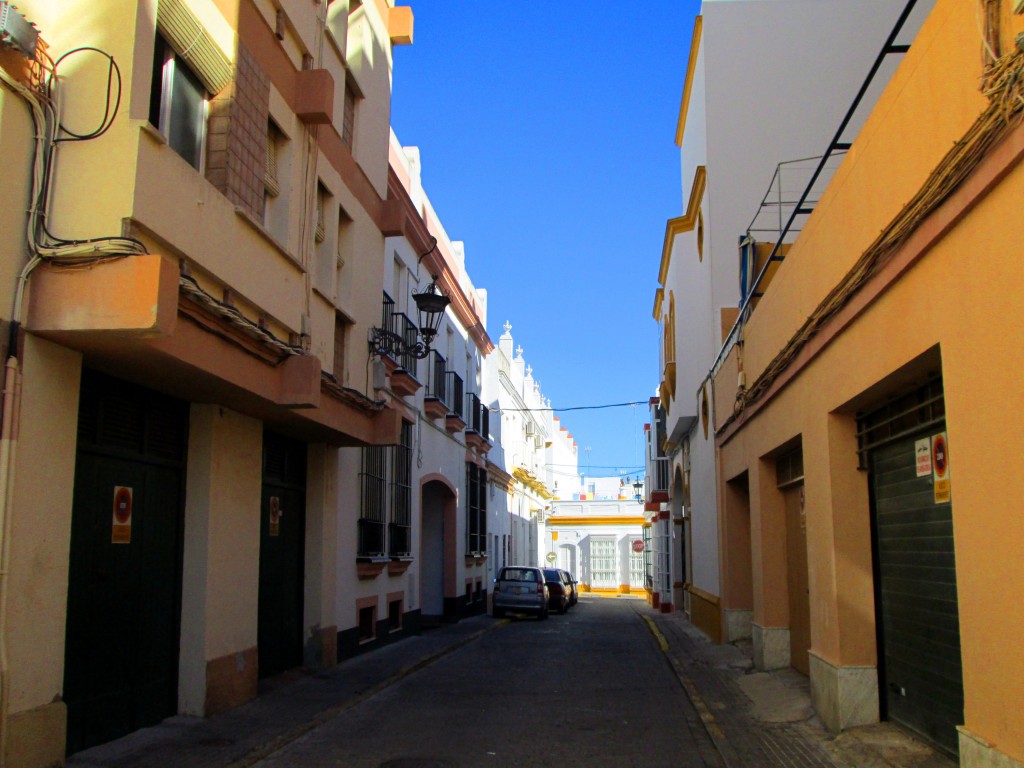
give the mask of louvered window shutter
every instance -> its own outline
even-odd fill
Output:
[[[267,193],[273,196],[278,196],[280,189],[278,179],[278,150],[280,139],[280,134],[274,123],[268,123],[267,130],[264,185]]]
[[[210,94],[217,94],[231,83],[233,72],[232,63],[193,14],[181,0],[159,0],[157,11],[157,28],[174,50],[190,67]]]

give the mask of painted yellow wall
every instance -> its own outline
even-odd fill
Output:
[[[254,647],[257,641],[258,571],[260,537],[260,510],[262,458],[262,423],[215,405],[192,404],[188,452],[188,486],[186,494],[179,703],[183,713],[203,714],[206,691],[206,662]]]
[[[52,200],[50,228],[55,235],[69,239],[121,235],[122,219],[131,208],[133,185],[135,131],[127,117],[133,97],[143,95],[148,103],[149,91],[132,88],[135,75],[149,80],[149,64],[144,73],[135,71],[135,36],[124,31],[136,29],[139,14],[148,13],[147,3],[128,3],[106,0],[101,10],[87,0],[69,0],[58,3],[31,0],[19,4],[19,10],[38,25],[41,37],[49,44],[49,53],[55,59],[74,48],[89,46],[101,49],[115,58],[120,69],[123,92],[119,115],[108,132],[96,140],[62,143],[58,152]],[[86,133],[97,127],[104,113],[108,73],[107,59],[95,53],[81,53],[66,58],[59,67],[63,123],[77,133]],[[82,198],[91,200],[89,207],[78,204]]]
[[[11,150],[3,163],[9,176],[0,187],[0,231],[7,234],[0,239],[0,285],[14,287],[18,274],[28,259],[24,235],[25,229],[25,212],[29,206],[30,191],[27,181],[23,184],[13,180],[27,180],[31,166],[33,126],[27,105],[4,86],[0,86],[0,145]],[[6,301],[0,308],[0,317],[9,318],[11,308]]]
[[[46,705],[62,693],[71,513],[77,431],[78,391],[82,358],[77,353],[30,336],[25,339],[19,437],[16,448],[17,474],[14,480],[14,500],[10,508],[10,568],[6,625],[10,681],[9,696],[11,713]]]
[[[1017,713],[1024,711],[1024,662],[1011,646],[1024,632],[1024,610],[1007,594],[1007,585],[1024,583],[1024,563],[1018,548],[1024,537],[1024,520],[1018,512],[1024,479],[1006,460],[1019,454],[1019,381],[1024,362],[1021,334],[1020,200],[1024,199],[1024,169],[1017,165],[885,293],[802,369],[800,376],[766,404],[721,449],[722,478],[729,479],[798,434],[803,440],[812,604],[812,649],[835,664],[874,664],[874,648],[866,475],[856,471],[853,402],[890,374],[937,346],[941,356],[953,483],[953,507],[967,728],[1016,760],[1024,760],[1024,736]],[[973,2],[940,1],[747,327],[743,354],[749,384],[918,187],[941,157],[973,122],[986,103],[978,92],[980,57]],[[1012,141],[1024,147],[1024,135],[1019,128]]]

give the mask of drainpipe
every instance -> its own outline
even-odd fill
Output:
[[[16,416],[18,412],[21,389],[21,374],[16,354],[8,356],[6,366],[3,399],[2,433],[0,433],[0,766],[5,766],[8,728],[9,694],[9,675],[6,638],[7,599],[10,550],[10,535],[11,517],[9,513],[13,491],[17,431]]]
[[[43,260],[35,254],[27,263],[21,272],[16,290],[8,346],[8,356],[5,367],[2,413],[0,425],[0,768],[6,767],[9,702],[9,667],[7,653],[7,603],[10,548],[11,509],[13,496],[22,378],[18,356],[20,321],[25,289],[30,274]]]

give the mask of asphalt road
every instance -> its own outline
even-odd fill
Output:
[[[553,614],[545,621],[524,617],[503,621],[501,626],[332,719],[259,762],[258,766],[340,766],[364,768],[460,768],[520,766],[627,766],[691,768],[720,765],[716,751],[684,691],[649,630],[628,599],[584,598],[566,615]]]

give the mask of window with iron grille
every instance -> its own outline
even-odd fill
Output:
[[[360,474],[361,506],[361,514],[358,524],[358,554],[364,557],[383,556],[385,552],[386,497],[385,493],[386,483],[388,448],[381,446],[363,448],[362,453],[362,466]]]
[[[474,463],[466,462],[467,476],[466,535],[466,554],[483,554],[486,548],[486,502],[487,472],[485,467],[479,467]]]
[[[393,480],[392,487],[389,534],[389,554],[393,557],[408,557],[411,553],[411,528],[412,470],[412,423],[402,421],[399,445],[391,447]]]

